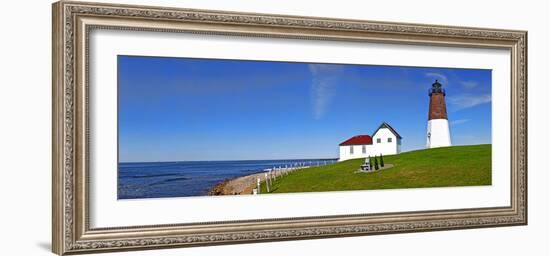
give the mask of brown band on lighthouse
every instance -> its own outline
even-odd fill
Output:
[[[436,92],[438,93],[431,93],[430,99],[429,112],[429,119],[427,120],[438,119],[447,119],[446,105],[445,100],[445,94],[440,92]]]

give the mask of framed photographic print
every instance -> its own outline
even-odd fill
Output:
[[[61,1],[53,5],[53,252],[60,254],[174,247],[473,228],[527,224],[527,32],[520,31],[259,14]]]

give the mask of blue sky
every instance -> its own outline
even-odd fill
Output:
[[[118,92],[119,162],[163,161],[334,158],[338,158],[338,144],[352,136],[360,134],[371,134],[383,122],[388,122],[403,136],[402,147],[404,151],[424,148],[429,103],[428,90],[437,78],[447,91],[447,108],[453,145],[491,143],[491,70],[352,65],[228,60],[118,56]]]

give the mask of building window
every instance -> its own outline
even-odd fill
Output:
[[[392,142],[392,138],[388,138],[388,142],[391,143]]]
[[[381,138],[377,138],[377,143],[381,143]]]
[[[364,144],[362,147],[362,153],[365,154],[366,154],[366,147]]]
[[[353,154],[354,153],[353,146],[350,146],[350,154]]]

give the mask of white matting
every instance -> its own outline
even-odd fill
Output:
[[[113,31],[99,30],[91,33],[90,101],[91,127],[91,178],[90,188],[91,210],[91,227],[105,227],[254,219],[369,213],[502,206],[509,205],[510,191],[510,53],[503,50],[474,49],[389,45],[358,43],[234,37],[125,31]],[[288,61],[442,67],[477,68],[492,69],[493,92],[493,186],[476,187],[412,189],[286,194],[257,196],[197,197],[132,200],[117,200],[117,118],[116,114],[117,94],[117,55],[137,55]]]

